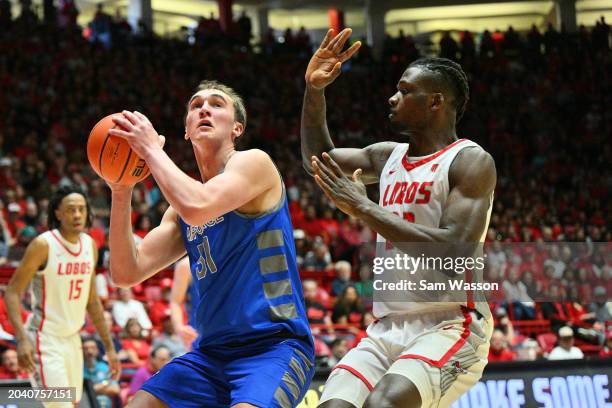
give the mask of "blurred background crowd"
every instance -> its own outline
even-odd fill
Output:
[[[364,335],[364,329],[372,320],[372,272],[359,250],[362,243],[372,241],[375,235],[367,226],[335,209],[301,167],[299,132],[304,70],[315,45],[305,30],[284,32],[282,42],[271,32],[261,43],[252,44],[248,17],[238,16],[231,30],[223,32],[214,18],[202,18],[190,41],[158,37],[143,26],[134,31],[120,15],[107,15],[102,7],[86,28],[76,26],[76,9],[59,8],[57,22],[43,22],[26,8],[16,17],[2,10],[7,0],[0,0],[0,268],[4,285],[31,240],[46,228],[48,197],[59,186],[75,184],[87,192],[95,215],[91,232],[101,252],[97,285],[126,368],[122,384],[99,385],[97,392],[111,400],[121,393],[124,400],[139,384],[172,357],[189,348],[173,331],[168,315],[172,271],[165,272],[131,290],[116,290],[107,276],[109,189],[87,164],[85,146],[89,130],[102,116],[125,109],[143,111],[167,141],[165,148],[182,170],[199,178],[189,142],[184,140],[183,119],[187,100],[201,79],[216,79],[235,88],[245,99],[249,118],[246,134],[239,139],[240,148],[258,147],[271,154],[286,182],[308,314],[316,338],[318,365],[331,367]],[[477,33],[443,34],[437,48],[439,55],[459,61],[470,78],[470,103],[458,129],[459,136],[476,141],[494,156],[499,180],[488,234],[489,272],[504,288],[489,299],[498,325],[492,341],[490,361],[522,359],[611,356],[612,350],[612,235],[611,202],[612,66],[609,25],[602,18],[591,28],[582,27],[573,35],[552,28],[519,33],[512,30]],[[388,101],[404,68],[424,52],[411,36],[387,37],[381,58],[375,59],[366,44],[343,68],[343,75],[327,90],[328,126],[337,146],[359,147],[396,137],[387,126]],[[135,187],[132,217],[136,236],[143,237],[158,224],[168,205],[151,177]],[[15,352],[11,348],[12,331],[0,299],[0,321],[5,347],[0,375],[18,375]],[[86,370],[95,379],[104,350],[89,333],[85,344]],[[378,191],[370,188],[369,198],[378,201]],[[24,297],[24,319],[30,301]],[[575,250],[578,242],[586,245],[586,250]]]

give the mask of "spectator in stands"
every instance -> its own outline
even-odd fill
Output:
[[[323,337],[327,343],[331,341],[335,338],[331,319],[328,311],[322,304],[318,302],[318,285],[316,281],[311,279],[307,279],[302,282],[306,309],[306,313],[310,324],[325,324],[328,328],[322,336],[319,336],[323,333],[321,329],[317,328],[312,330],[313,334],[317,337]]]
[[[352,269],[351,264],[347,261],[342,260],[337,262],[336,263],[335,268],[337,276],[332,283],[332,294],[335,296],[339,296],[344,290],[348,285],[354,285],[351,279]]]
[[[536,301],[541,300],[542,296],[541,291],[541,286],[542,286],[540,281],[535,281],[532,272],[528,270],[523,272],[521,279],[522,282],[525,286],[527,295],[532,299]]]
[[[113,305],[112,310],[112,314],[115,321],[120,327],[125,327],[128,320],[132,318],[136,319],[142,328],[149,331],[152,327],[152,324],[146,311],[142,303],[132,298],[132,290],[129,288],[119,288],[118,291],[119,298]]]
[[[84,367],[84,379],[92,382],[94,391],[100,408],[113,408],[112,400],[119,395],[120,389],[118,381],[112,379],[111,373],[108,364],[99,359],[99,351],[97,343],[94,338],[88,338],[83,340]]]
[[[507,307],[513,307],[513,316],[515,320],[531,320],[535,318],[535,312],[533,299],[531,299],[527,293],[527,290],[525,286],[520,280],[520,274],[518,265],[510,267],[508,280],[505,280],[502,285],[507,299]]]
[[[332,321],[335,323],[345,324],[349,323],[354,324],[358,324],[362,322],[364,310],[360,299],[353,285],[350,285],[345,287],[342,293],[337,299],[336,303],[333,308],[332,317]]]
[[[9,319],[8,314],[4,300],[4,289],[0,289],[0,340],[14,340],[14,330],[11,324]],[[28,315],[26,311],[21,307],[21,314],[22,322],[26,321]]]
[[[308,252],[304,260],[303,266],[305,270],[310,271],[314,271],[321,272],[330,269],[332,266],[332,261],[328,246],[324,243],[320,237],[317,237],[313,245],[313,250]]]
[[[308,251],[307,250],[306,235],[303,230],[299,229],[294,229],[293,236],[294,234],[294,239],[296,250],[296,258],[299,270],[304,267],[304,261]]]
[[[155,348],[159,346],[165,346],[169,351],[172,358],[185,354],[187,350],[181,337],[175,333],[169,309],[168,308],[166,315],[162,320],[162,332],[156,336],[152,343],[152,347]]]
[[[574,346],[574,333],[572,329],[568,326],[564,326],[559,329],[558,334],[559,337],[558,344],[551,352],[548,357],[549,360],[581,359],[584,358],[583,352],[578,348]]]
[[[355,287],[359,296],[362,298],[362,301],[370,303],[372,302],[373,294],[373,286],[372,271],[371,266],[365,262],[360,265],[359,270],[359,276],[360,280],[355,283]]]
[[[608,357],[612,357],[612,329],[607,331],[606,336],[606,341],[602,349],[599,354],[600,357],[604,357],[604,358]]]
[[[156,373],[171,360],[170,352],[168,348],[162,345],[152,348],[149,357],[145,365],[138,369],[131,380],[128,395],[130,396],[134,395],[149,378]]]
[[[341,359],[348,353],[349,349],[349,341],[343,338],[338,338],[332,342],[331,346],[331,350],[332,356],[329,360],[328,363],[330,367],[336,366]]]
[[[148,214],[139,214],[136,220],[134,233],[140,237],[140,238],[144,238],[146,235],[151,229],[152,225],[151,220]]]
[[[143,330],[138,320],[134,318],[129,318],[124,328],[124,338],[122,341],[122,348],[128,353],[129,361],[136,364],[142,364],[146,360],[150,350],[150,346],[143,336]]]
[[[29,373],[24,371],[20,370],[18,362],[17,352],[13,349],[6,349],[2,355],[2,367],[0,367],[0,380],[11,379],[25,379],[29,377]]]
[[[589,305],[589,309],[593,316],[596,322],[603,324],[607,321],[612,321],[612,302],[608,301],[607,298],[606,289],[602,286],[597,286],[593,292],[593,298],[594,302]]]
[[[10,247],[16,242],[11,235],[8,225],[4,217],[4,205],[1,199],[0,201],[0,265],[4,265],[7,261]]]
[[[170,304],[172,287],[172,278],[165,278],[160,281],[161,294],[161,298],[154,301],[152,305],[148,308],[150,320],[154,326],[159,328],[162,324],[164,318],[169,315]]]
[[[496,322],[495,329],[500,330],[504,335],[507,342],[510,346],[514,346],[514,340],[515,336],[514,329],[512,322],[509,318],[506,310],[502,307],[498,307],[495,311],[495,318]]]
[[[103,313],[106,324],[114,346],[115,350],[120,361],[124,362],[129,361],[129,356],[127,351],[122,348],[121,341],[115,329],[115,327],[112,315],[109,311],[105,310]],[[98,333],[94,334],[94,338],[97,342],[100,353],[99,357],[104,360],[106,352],[102,341]]]
[[[501,330],[495,330],[492,335],[489,352],[488,359],[489,362],[504,361],[511,361],[515,360],[515,355],[508,347],[508,343],[504,334]]]

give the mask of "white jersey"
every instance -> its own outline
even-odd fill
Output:
[[[44,269],[37,271],[32,282],[32,303],[33,313],[28,323],[28,329],[34,330],[60,337],[70,336],[78,332],[84,324],[92,277],[95,269],[94,258],[93,239],[85,233],[80,233],[79,242],[75,244],[66,241],[57,229],[45,232],[41,236],[48,242],[48,250],[47,261]]]
[[[438,228],[450,192],[448,176],[450,167],[454,159],[461,150],[470,147],[480,147],[477,143],[464,139],[460,139],[437,152],[423,157],[408,157],[409,144],[398,144],[391,154],[384,167],[380,176],[380,196],[379,205],[388,211],[394,213],[407,221],[430,227]],[[403,301],[387,301],[375,299],[373,307],[374,315],[378,318],[391,314],[419,313],[453,308],[457,308],[457,302],[444,302],[440,301],[424,302],[412,292],[408,290],[401,294]],[[390,256],[384,249],[386,241],[379,233],[377,239],[377,256]],[[470,301],[466,301],[470,307],[475,308],[485,316],[491,312],[486,304],[474,304]],[[482,233],[481,242],[484,242],[492,206],[490,206],[487,216],[487,221]]]

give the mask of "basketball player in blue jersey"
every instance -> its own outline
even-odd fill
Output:
[[[243,134],[246,124],[246,112],[241,98],[233,89],[213,81],[202,82],[188,103],[185,124],[185,138],[191,142],[203,182],[196,181],[180,170],[162,149],[164,138],[157,133],[148,119],[140,113],[124,111],[114,119],[117,126],[110,134],[126,139],[134,151],[147,162],[156,181],[170,205],[159,226],[150,232],[136,249],[131,238],[130,208],[132,187],[112,185],[112,204],[110,228],[110,267],[113,281],[124,288],[135,285],[175,262],[188,253],[193,281],[198,293],[195,315],[198,337],[192,351],[173,360],[146,382],[128,407],[294,407],[299,403],[308,388],[313,373],[314,349],[306,315],[297,265],[285,190],[280,176],[270,157],[260,150],[236,151],[234,141]]]

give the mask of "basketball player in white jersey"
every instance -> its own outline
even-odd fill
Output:
[[[20,366],[32,374],[33,385],[40,387],[76,387],[75,404],[81,399],[83,381],[83,359],[82,346],[79,332],[85,322],[85,313],[88,312],[104,344],[113,377],[118,380],[120,372],[120,364],[104,319],[102,305],[96,293],[94,281],[98,252],[93,239],[83,231],[91,224],[90,207],[83,193],[68,186],[57,191],[50,199],[48,221],[49,231],[42,233],[29,244],[22,260],[10,280],[5,298],[10,320],[14,328]],[[32,282],[32,313],[24,328],[20,316],[20,299],[25,289]],[[73,402],[45,403],[46,407],[73,407]]]
[[[459,65],[447,59],[429,58],[416,61],[408,67],[397,84],[397,91],[389,100],[391,125],[399,132],[402,143],[389,142],[377,143],[361,149],[335,148],[327,130],[324,89],[339,76],[341,65],[361,46],[358,42],[342,53],[352,30],[346,29],[333,38],[330,30],[308,65],[301,127],[302,155],[305,167],[328,197],[345,213],[359,218],[378,233],[378,242],[395,243],[477,243],[483,240],[489,218],[496,179],[496,171],[492,157],[475,143],[457,137],[455,126],[464,112],[469,93],[466,75]],[[321,398],[321,407],[332,408],[359,407],[448,407],[478,381],[486,364],[492,327],[491,314],[485,302],[473,302],[467,296],[465,302],[417,302],[407,290],[404,302],[375,301],[373,313],[377,319],[368,329],[368,336],[346,355],[330,374]],[[367,198],[364,184],[378,183],[380,187],[380,201],[378,205]]]

